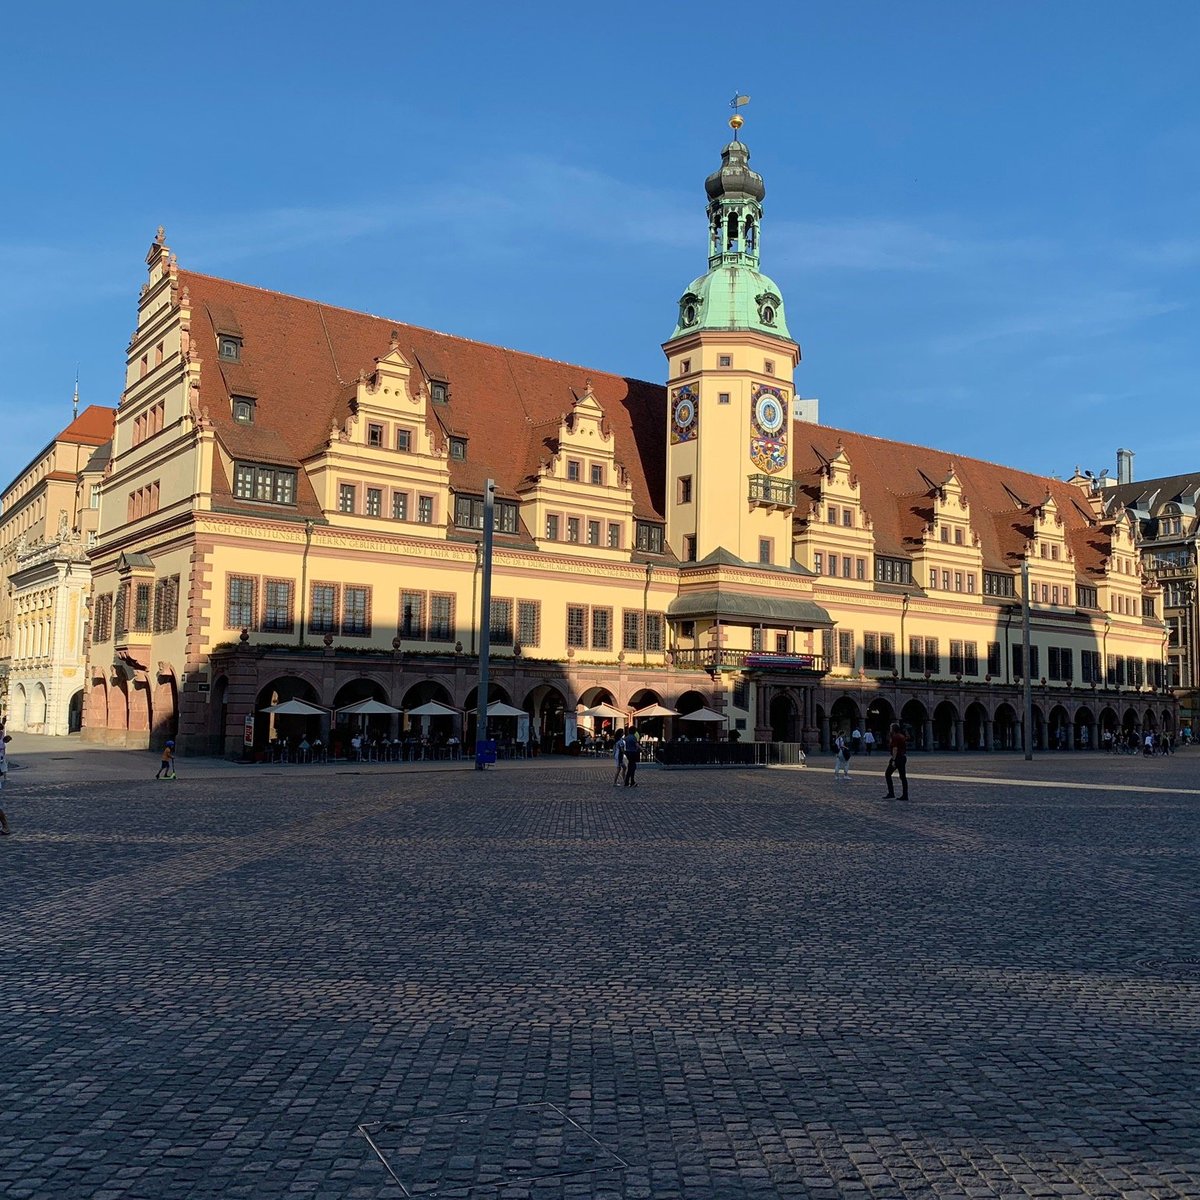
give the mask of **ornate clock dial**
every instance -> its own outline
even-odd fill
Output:
[[[770,394],[761,394],[757,400],[755,412],[757,423],[765,434],[772,435],[777,434],[784,424],[784,414],[783,407],[778,398]]]

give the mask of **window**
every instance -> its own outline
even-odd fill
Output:
[[[518,638],[523,648],[536,647],[540,645],[540,601],[520,600],[517,607],[517,628]]]
[[[848,579],[851,575],[852,561],[849,556],[843,556],[842,561],[842,573],[843,577]]]
[[[762,652],[764,648],[763,641],[763,630],[759,627],[755,627],[751,629],[751,648],[752,652],[758,653]]]
[[[99,509],[101,485],[97,484],[92,484],[89,490],[89,507],[94,510]]]
[[[456,494],[454,508],[454,523],[456,527],[482,530],[484,526],[485,504],[482,498]]]
[[[827,566],[828,574],[832,577],[837,577],[839,562],[838,555],[831,553],[827,556]]]
[[[718,405],[726,405],[730,404],[730,393],[726,392],[720,392],[718,395]]]
[[[1025,678],[1023,667],[1023,644],[1014,644],[1012,648],[1012,672],[1014,677]],[[1030,673],[1029,678],[1036,680],[1039,676],[1039,647],[1033,644],[1030,648]]]
[[[957,592],[963,592],[964,588],[964,580],[963,573],[959,571],[954,573],[954,590]]]
[[[382,490],[378,488],[368,488],[366,494],[366,515],[373,517],[380,517],[382,512]]]
[[[692,476],[683,476],[678,479],[678,503],[683,504],[689,504],[692,500]]]
[[[356,502],[356,489],[355,485],[343,483],[339,488],[339,494],[338,507],[340,512],[345,513],[354,513]]]
[[[113,608],[113,598],[110,593],[97,598],[95,605],[93,620],[93,641],[99,643],[108,641],[111,635],[112,614]]]
[[[994,677],[998,677],[1001,672],[1001,646],[999,642],[987,642],[987,673]]]
[[[336,633],[338,585],[330,583],[313,583],[311,590],[310,604],[309,633]]]
[[[1155,599],[1151,596],[1143,596],[1141,603],[1141,608],[1142,616],[1146,618],[1153,618],[1156,616],[1155,605]]]
[[[394,492],[392,500],[392,513],[393,519],[404,521],[408,520],[408,504],[409,498],[407,493],[399,492]]]
[[[518,528],[518,506],[510,501],[496,501],[494,507],[494,527],[497,532],[515,534]]]
[[[400,599],[400,616],[398,633],[402,638],[420,641],[425,639],[424,616],[424,593],[415,591],[402,591]]]
[[[454,642],[455,638],[454,619],[454,606],[455,598],[452,594],[434,593],[430,595],[429,610],[429,624],[428,637],[430,641]]]
[[[367,427],[367,444],[372,447],[382,447],[384,442],[384,428],[381,424],[375,423],[369,423]]]
[[[732,366],[732,355],[718,355],[718,366],[722,368],[728,368]]]
[[[910,670],[915,673],[929,672],[937,675],[940,671],[940,654],[938,640],[932,638],[910,637]]]
[[[864,638],[863,667],[868,670],[893,670],[895,666],[894,638],[891,634],[879,633],[865,633]]]
[[[466,459],[467,455],[467,443],[466,439],[458,437],[451,437],[449,441],[449,453],[452,460],[462,461]]]
[[[268,579],[265,584],[265,601],[262,627],[264,631],[292,633],[294,626],[292,611],[293,583],[289,581]]]
[[[954,541],[956,545],[962,545],[964,542],[964,530],[960,527],[956,527],[954,531]]]
[[[865,580],[866,576],[866,561],[864,557],[860,557],[855,559],[855,576],[857,580]]]
[[[226,335],[219,335],[219,358],[225,361],[236,362],[241,360],[242,340],[237,337]]]
[[[490,639],[493,644],[500,645],[513,645],[513,603],[511,599],[503,598],[493,598],[490,610]]]
[[[133,629],[140,632],[146,632],[150,629],[152,586],[149,582],[138,582],[134,591],[135,604]]]
[[[341,631],[344,636],[369,637],[371,633],[371,617],[370,588],[365,586],[347,585],[343,590],[343,598]]]
[[[975,591],[975,577],[973,573],[967,573],[966,578],[966,592],[973,595]]]
[[[1009,574],[984,571],[984,595],[1013,598],[1016,596],[1014,575]]]
[[[943,569],[942,574],[942,589],[946,591],[951,591],[951,571]]]
[[[127,633],[127,616],[129,609],[129,583],[125,582],[120,585],[116,592],[115,607],[115,632],[117,636]]]
[[[255,408],[255,403],[253,399],[245,397],[233,396],[231,402],[233,419],[240,424],[250,424],[254,422]]]
[[[696,561],[697,553],[697,538],[693,535],[685,535],[683,539],[683,560],[687,562],[692,562]]]
[[[600,486],[604,484],[604,465],[592,463],[590,469],[590,478],[593,485]]]
[[[768,375],[775,375],[775,365],[773,360],[764,360],[764,373]],[[764,320],[768,320],[765,314],[772,311],[769,309],[764,309]]]
[[[1051,559],[1057,561],[1059,558],[1059,546],[1056,544],[1052,544],[1050,548],[1051,552]]]
[[[912,584],[911,562],[907,560],[875,556],[875,580],[878,582],[904,584]]]
[[[636,525],[636,548],[640,551],[659,554],[663,553],[663,529],[661,525],[638,521]]]
[[[559,536],[559,517],[554,514],[549,514],[546,519],[546,531],[545,535],[548,540],[558,540]]]
[[[679,369],[681,376],[690,373],[691,367],[690,359],[681,359]]]
[[[256,578],[247,576],[230,575],[227,582],[227,598],[226,627],[232,629],[254,629],[255,594]]]
[[[580,533],[581,523],[579,517],[568,517],[567,522],[567,541],[571,543],[578,543],[580,540]]]
[[[402,452],[408,452],[412,451],[413,435],[412,430],[405,428],[398,428],[396,432],[396,450]]]
[[[827,523],[834,525],[838,523],[838,509],[832,505],[827,507]]]
[[[1041,601],[1044,605],[1049,603],[1049,586],[1044,583],[1041,586]]]
[[[571,648],[585,648],[587,644],[587,632],[586,621],[587,611],[584,606],[570,605],[567,608],[567,645]]]
[[[418,498],[418,523],[427,524],[432,524],[433,520],[434,504],[433,497],[429,495],[420,495]]]
[[[944,543],[949,543],[949,527],[943,523],[940,527],[940,541]]]
[[[813,553],[813,571],[817,574],[822,574],[824,569],[824,557],[822,552],[817,551]]]
[[[842,526],[849,528],[854,526],[854,513],[852,509],[848,508],[844,508],[842,511]]]
[[[665,616],[660,613],[647,613],[645,624],[645,639],[647,652],[662,652],[665,644]]]
[[[599,546],[600,542],[601,522],[594,520],[587,521],[587,544],[591,546]]]
[[[612,650],[612,608],[596,607],[591,610],[591,644],[593,649],[602,650]]]
[[[964,673],[964,642],[957,640],[951,640],[949,654],[949,670],[952,675],[959,675]]]
[[[240,462],[235,464],[234,495],[238,499],[277,504],[295,504],[296,472],[290,469]]]
[[[853,667],[855,656],[854,635],[852,631],[839,630],[837,634],[838,664],[844,666]]]
[[[627,651],[636,651],[641,649],[642,639],[642,627],[641,612],[636,610],[624,610],[623,615],[623,649]]]
[[[581,477],[581,463],[577,460],[571,460],[567,461],[567,481],[578,482]]]
[[[930,569],[930,589],[932,590],[937,588],[938,582],[938,573],[937,569]]]
[[[443,381],[431,381],[431,385],[430,389],[432,402],[436,404],[444,404],[448,402],[448,385]]]
[[[759,555],[758,560],[761,565],[770,565],[772,560],[772,543],[771,539],[763,538],[759,538]]]

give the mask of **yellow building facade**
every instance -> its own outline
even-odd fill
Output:
[[[173,736],[182,752],[234,752],[289,731],[261,710],[289,698],[336,710],[368,697],[408,710],[433,699],[466,714],[476,705],[484,485],[496,481],[491,695],[525,711],[529,736],[549,751],[578,738],[580,710],[602,700],[628,712],[656,702],[681,713],[714,708],[742,738],[827,745],[834,731],[907,722],[919,747],[953,749],[1022,747],[1021,563],[1030,562],[1036,744],[1095,748],[1103,728],[1172,726],[1176,705],[1161,676],[1165,639],[1155,589],[1143,578],[1127,518],[1109,516],[1076,487],[1004,467],[791,419],[800,349],[789,331],[781,289],[761,272],[763,183],[736,137],[706,182],[708,270],[684,290],[666,353],[666,387],[557,362],[190,272],[180,268],[161,231],[151,247],[99,511],[84,736],[121,745],[156,745]],[[334,714],[295,727],[325,738],[339,734]],[[662,736],[697,728],[666,717]]]

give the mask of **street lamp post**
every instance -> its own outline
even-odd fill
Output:
[[[1026,761],[1033,761],[1032,740],[1032,696],[1030,628],[1030,592],[1028,552],[1022,560],[1022,584],[1023,588],[1022,611],[1024,718],[1025,729],[1024,744],[1024,756]]]
[[[495,491],[494,480],[488,479],[485,483],[480,622],[479,681],[477,692],[477,713],[475,770],[484,770],[486,765],[483,755],[484,744],[487,740],[489,692],[490,622],[492,591],[493,526]]]

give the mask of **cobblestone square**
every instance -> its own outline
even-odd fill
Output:
[[[159,1200],[165,1197],[403,1197],[359,1127],[384,1122],[415,1171],[412,1193],[514,1199],[518,1197],[1200,1197],[1200,808],[1194,751],[1160,763],[1075,755],[1028,764],[998,756],[913,759],[913,804],[883,803],[878,761],[856,760],[850,785],[835,785],[829,771],[641,772],[637,791],[614,790],[607,762],[516,763],[493,770],[191,770],[171,784],[140,778],[59,779],[35,769],[14,772],[3,797],[16,833],[2,843],[0,1194],[9,1199]],[[586,1159],[568,1126],[518,1119],[516,1106],[553,1106],[626,1166],[590,1174],[552,1174]],[[444,1136],[447,1114],[474,1114],[489,1136]]]

